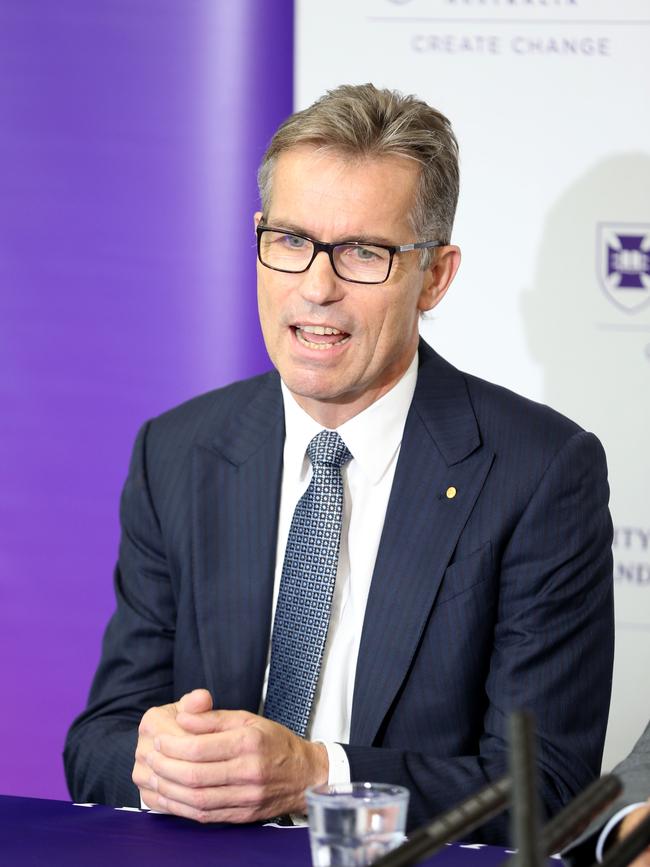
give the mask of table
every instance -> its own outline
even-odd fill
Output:
[[[0,796],[0,861],[4,867],[57,867],[149,867],[175,867],[187,863],[197,867],[311,867],[307,828],[280,828],[268,825],[201,825],[181,818],[144,812],[131,808],[116,808],[94,805],[76,805],[68,802],[7,796]],[[508,850],[497,847],[452,844],[423,864],[439,867],[497,867],[506,859]]]

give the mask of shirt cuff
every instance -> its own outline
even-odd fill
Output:
[[[325,748],[328,756],[329,769],[328,770],[328,785],[350,782],[350,768],[346,753],[341,745],[335,742],[327,742],[318,740],[314,742],[322,744]],[[307,825],[307,817],[304,815],[292,814],[290,816],[295,826],[302,826]]]
[[[329,764],[328,781],[328,785],[350,782],[350,767],[348,759],[344,749],[339,743],[320,741],[325,747],[327,752]]]
[[[644,806],[644,802],[639,802],[624,807],[611,817],[600,834],[596,846],[596,858],[599,863],[603,861],[603,855],[606,842],[609,835],[622,820],[627,815],[640,807]]]

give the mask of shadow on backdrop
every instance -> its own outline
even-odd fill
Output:
[[[612,707],[603,767],[607,768],[628,751],[650,716],[650,692],[643,686],[650,666],[650,524],[647,501],[650,488],[650,453],[648,447],[650,431],[650,154],[625,152],[598,163],[566,189],[547,214],[532,287],[522,295],[522,309],[529,349],[543,371],[543,400],[598,435],[607,451],[611,491],[611,507],[615,530],[614,539],[617,641]]]

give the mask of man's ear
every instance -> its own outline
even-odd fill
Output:
[[[261,211],[258,211],[254,213],[254,225],[255,229],[256,229],[261,220],[263,215]]]
[[[442,299],[453,280],[459,267],[461,259],[460,247],[453,245],[445,245],[434,250],[434,257],[432,262],[425,273],[423,284],[418,304],[418,309],[423,312],[433,309]]]

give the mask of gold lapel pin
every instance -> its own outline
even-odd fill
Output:
[[[446,496],[448,499],[452,499],[456,497],[457,491],[456,487],[452,486],[449,486],[446,491]]]

